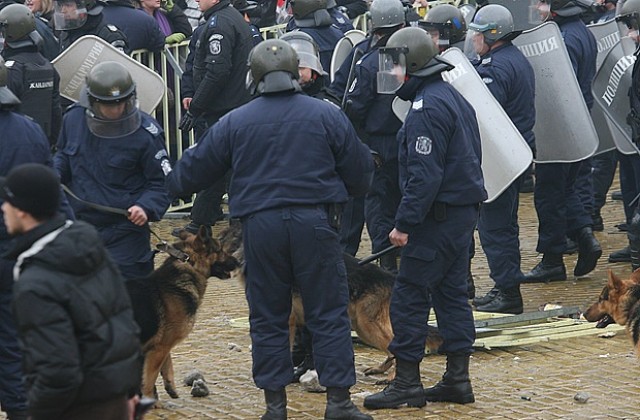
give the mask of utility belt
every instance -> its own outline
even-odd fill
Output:
[[[318,209],[325,211],[327,215],[327,221],[330,226],[338,231],[340,230],[342,217],[344,206],[343,204],[335,203],[329,203],[327,204],[303,204],[295,205],[297,204],[283,206],[281,207],[265,209],[264,211],[276,210],[281,208]],[[234,219],[239,221],[244,222],[246,218],[250,217],[251,214],[238,218]]]

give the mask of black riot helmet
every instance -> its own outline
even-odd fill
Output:
[[[91,132],[98,137],[109,138],[122,137],[133,133],[141,126],[141,120],[136,93],[136,86],[128,70],[122,64],[111,61],[105,61],[94,66],[86,77],[86,85],[81,94],[81,104],[87,108],[86,115],[88,125]]]
[[[379,49],[379,70],[377,76],[377,93],[388,94],[396,92],[407,79],[407,76],[426,77],[439,73],[446,70],[451,70],[453,66],[438,56],[439,51],[429,34],[421,28],[413,27],[407,27],[399,30],[390,36],[385,46]]]
[[[251,93],[265,94],[289,91],[300,91],[300,87],[298,83],[299,74],[298,69],[298,57],[293,47],[286,42],[278,39],[270,39],[262,42],[255,46],[249,54],[250,82],[254,91]]]
[[[39,46],[42,42],[42,38],[37,32],[35,18],[27,6],[15,3],[7,6],[0,10],[0,38],[4,38],[6,45],[12,48],[20,48],[30,46]]]
[[[327,9],[328,5],[328,0],[290,0],[294,21],[298,27],[311,27],[328,26],[332,24],[332,19]]]
[[[9,110],[20,105],[20,101],[7,86],[8,82],[8,71],[5,65],[4,59],[0,56],[0,110]]]
[[[432,37],[441,51],[444,51],[452,45],[464,40],[467,29],[464,17],[460,9],[448,4],[441,4],[429,9],[423,20],[419,22],[419,26],[427,31]]]

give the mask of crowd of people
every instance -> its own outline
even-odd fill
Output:
[[[430,7],[423,18],[400,0],[293,0],[282,4],[273,0],[29,0],[26,5],[6,0],[0,4],[0,133],[0,201],[2,205],[0,277],[0,404],[9,419],[133,419],[140,384],[142,356],[125,281],[148,275],[153,269],[149,222],[160,221],[173,200],[196,194],[189,223],[173,233],[208,231],[223,217],[222,198],[228,192],[230,217],[242,221],[254,382],[265,394],[265,419],[287,419],[286,386],[314,367],[327,391],[326,419],[372,419],[352,403],[348,389],[356,383],[348,310],[349,293],[342,253],[357,254],[365,225],[381,267],[397,276],[389,308],[394,337],[388,349],[396,359],[396,374],[389,386],[363,400],[367,410],[425,405],[428,401],[475,402],[468,366],[475,335],[472,311],[522,314],[521,284],[567,280],[563,256],[573,245],[579,253],[573,276],[592,273],[603,253],[593,231],[603,229],[600,212],[619,161],[629,247],[611,254],[610,261],[627,261],[640,268],[640,213],[636,209],[640,188],[640,157],[609,151],[568,163],[537,159],[535,124],[544,113],[536,109],[536,73],[529,60],[513,42],[522,32],[514,23],[513,11],[497,2],[478,0],[469,14],[448,3]],[[77,104],[60,97],[60,76],[50,61],[84,35],[96,35],[126,54],[136,49],[160,52],[165,45],[190,41],[179,93],[182,115],[177,128],[195,133],[196,144],[174,162],[165,147],[163,126],[139,108],[137,86],[125,64],[104,61],[91,68]],[[461,50],[531,150],[536,167],[509,182],[488,204],[479,122],[471,103],[442,76],[455,66],[445,58],[450,47]],[[597,41],[585,23],[619,20],[621,36],[640,41],[640,0],[541,0],[534,2],[540,23],[552,21],[559,27],[584,104],[589,111],[595,103],[590,89],[596,72]],[[526,274],[521,271],[518,217],[519,194],[534,173],[534,200],[539,222],[537,250],[542,261]],[[420,374],[430,310],[435,310],[447,360],[442,381],[424,389]],[[331,69],[333,52],[355,17],[368,12],[370,31],[337,68]],[[485,296],[476,296],[471,269],[476,228],[495,285]],[[307,325],[296,332],[298,352],[291,354],[288,322],[292,288],[300,289]],[[634,142],[640,141],[640,72],[633,65],[628,119]],[[263,40],[259,29],[281,22],[280,10],[289,6],[286,32],[278,39]],[[396,97],[411,104],[405,116],[395,110]]]

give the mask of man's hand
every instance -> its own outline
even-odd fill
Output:
[[[129,214],[128,219],[133,223],[138,226],[142,226],[146,224],[148,219],[145,211],[141,207],[134,205],[128,209]]]
[[[180,121],[179,125],[179,129],[181,130],[188,131],[192,130],[195,125],[196,119],[190,112],[191,111],[186,111],[183,115]]]
[[[182,100],[183,109],[184,108],[185,110],[189,110],[190,106],[190,104],[193,98],[189,97],[187,97]]]
[[[389,234],[389,237],[391,244],[397,246],[402,247],[406,245],[407,244],[409,235],[394,228]]]

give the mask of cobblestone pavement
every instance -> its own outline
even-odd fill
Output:
[[[638,402],[640,362],[634,354],[630,339],[623,331],[610,339],[599,338],[595,335],[547,342],[534,345],[476,351],[471,358],[470,371],[477,403],[465,405],[432,402],[422,409],[379,410],[371,413],[377,419],[406,419],[429,418],[458,419],[557,419],[640,418]],[[234,281],[211,278],[204,303],[200,310],[194,331],[173,353],[176,377],[179,381],[196,368],[204,375],[211,393],[207,398],[190,397],[190,388],[179,384],[180,398],[171,400],[161,389],[160,397],[163,407],[153,410],[147,419],[257,419],[264,411],[263,393],[253,385],[251,374],[250,340],[247,329],[231,326],[231,320],[249,315],[242,288]],[[585,307],[595,300],[606,280],[606,270],[611,269],[623,277],[631,272],[629,264],[608,264],[605,258],[609,253],[626,245],[626,236],[613,227],[624,220],[621,202],[608,201],[603,210],[606,231],[596,233],[604,252],[596,270],[588,277],[543,285],[529,284],[521,286],[526,311],[535,311],[547,303]],[[523,272],[531,269],[541,258],[536,254],[537,224],[532,194],[522,194],[520,206],[522,262]],[[357,382],[352,389],[354,402],[361,407],[364,396],[382,389],[374,383],[380,378],[366,377],[360,373],[367,367],[376,365],[385,358],[383,352],[360,345],[355,345]],[[314,419],[323,417],[325,395],[304,392],[298,383],[287,387],[289,400],[288,411],[290,419]],[[422,381],[427,387],[439,380],[444,370],[445,356],[428,355],[421,365]],[[485,293],[492,285],[482,250],[478,242],[473,267],[478,293]],[[167,239],[171,228],[183,224],[183,220],[166,220],[157,226]],[[578,403],[573,398],[579,391],[589,395],[587,403]],[[565,257],[568,273],[573,271],[576,255]],[[367,243],[361,247],[360,257],[367,255],[369,248]],[[619,189],[615,184],[610,191]]]

